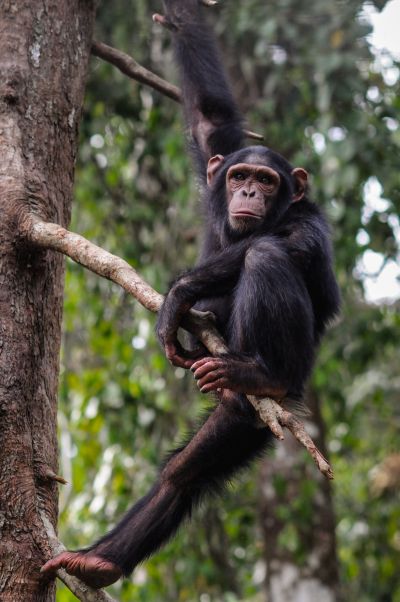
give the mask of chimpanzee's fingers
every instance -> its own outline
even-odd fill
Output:
[[[175,343],[174,343],[169,342],[165,344],[165,353],[168,360],[174,365],[180,367],[184,367],[180,364],[185,360],[179,354],[177,350],[177,347]]]
[[[167,359],[175,366],[187,369],[191,368],[195,360],[190,357],[190,352],[184,349],[177,340],[173,342],[169,342],[165,344],[165,351]]]
[[[153,22],[161,25],[167,29],[172,30],[170,31],[174,31],[178,28],[175,25],[164,16],[157,13],[154,13],[152,17]]]
[[[190,369],[191,366],[193,362],[194,361],[190,359],[186,359],[178,354],[174,354],[169,357],[168,358],[170,362],[173,366],[182,368],[186,369]]]
[[[230,388],[228,379],[224,378],[221,378],[211,383],[205,385],[200,389],[201,393],[205,394],[219,389]]]
[[[214,369],[221,366],[221,359],[207,356],[197,361],[193,364],[191,369],[195,374],[195,379],[200,378],[204,374],[212,369]]]
[[[226,372],[220,369],[217,369],[206,373],[202,378],[198,379],[197,384],[197,385],[200,389],[205,385],[215,381],[223,377],[227,378],[226,377]]]
[[[205,376],[205,375],[222,367],[220,363],[213,358],[211,358],[210,361],[206,362],[201,366],[194,370],[194,377],[197,381],[198,380]],[[193,370],[193,365],[192,367],[192,372]]]
[[[211,356],[205,356],[197,361],[193,364],[192,369],[193,372],[202,366],[204,363],[213,359]]]

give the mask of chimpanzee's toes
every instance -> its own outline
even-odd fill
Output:
[[[58,569],[63,568],[67,571],[67,573],[76,577],[88,585],[97,589],[108,586],[122,577],[122,571],[117,565],[95,554],[94,552],[69,552],[67,551],[62,553],[50,560],[42,567],[41,572],[48,575],[54,574]]]

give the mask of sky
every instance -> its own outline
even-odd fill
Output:
[[[367,250],[363,255],[358,264],[356,270],[363,280],[365,297],[368,302],[391,302],[400,298],[400,269],[399,264],[391,260],[385,264],[381,254]],[[396,59],[400,61],[400,0],[391,0],[385,7],[383,11],[379,12],[370,6],[366,6],[366,12],[373,26],[373,31],[369,39],[372,45],[378,50],[388,50]],[[370,178],[365,187],[364,194],[365,206],[364,217],[368,219],[368,211],[384,211],[389,208],[389,203],[381,196],[382,188],[375,178]],[[400,244],[400,223],[398,217],[393,215],[393,229]],[[361,239],[365,233],[361,230],[360,234]]]
[[[373,45],[379,49],[386,48],[398,59],[400,59],[400,0],[391,0],[385,7],[382,12],[375,11],[375,13],[370,13],[370,17],[374,30],[370,38]]]

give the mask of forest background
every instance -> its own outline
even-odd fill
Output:
[[[374,50],[367,39],[371,29],[367,15],[372,6],[381,10],[387,2],[283,0],[234,2],[226,0],[210,12],[236,95],[252,129],[265,135],[266,143],[312,174],[312,197],[325,210],[332,225],[337,273],[343,296],[342,316],[323,343],[308,395],[321,410],[326,429],[324,435],[335,473],[332,491],[336,521],[322,526],[337,543],[338,578],[331,575],[331,586],[337,599],[362,602],[400,602],[400,545],[399,348],[400,328],[398,275],[400,187],[399,179],[400,133],[399,64],[388,52]],[[85,545],[104,532],[152,484],[161,457],[195,422],[208,401],[197,392],[191,377],[169,366],[154,336],[154,318],[117,287],[67,260],[60,402],[61,473],[70,483],[61,490],[61,539],[70,549]],[[114,68],[93,57],[86,96],[71,229],[129,261],[153,287],[164,293],[172,276],[194,263],[201,230],[201,214],[185,145],[180,107],[168,98],[124,77]],[[278,443],[275,459],[270,455],[240,477],[218,502],[210,501],[166,548],[136,570],[133,579],[111,589],[119,600],[227,602],[256,601],[287,602],[275,595],[269,577],[275,561],[301,569],[308,566],[316,543],[306,534],[316,517],[321,484],[311,460],[296,446],[290,447],[290,471],[283,470],[285,459]],[[177,82],[167,33],[151,23],[151,13],[160,9],[159,2],[117,0],[99,5],[95,38],[117,47],[169,81]],[[56,600],[70,602],[76,598],[61,585]]]

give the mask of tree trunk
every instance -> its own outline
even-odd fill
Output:
[[[278,443],[275,459],[267,458],[262,467],[261,476],[261,522],[265,546],[267,602],[336,602],[338,598],[338,565],[336,553],[335,524],[330,482],[321,475],[290,434],[286,434],[284,443]],[[311,391],[308,397],[312,417],[307,422],[307,429],[322,453],[326,454],[324,426],[317,398]]]
[[[63,259],[61,255],[26,247],[18,234],[18,226],[25,211],[32,210],[43,218],[65,225],[69,223],[78,126],[83,97],[95,9],[92,0],[3,0],[0,4],[0,601],[5,602],[49,602],[55,598],[54,584],[45,584],[38,571],[49,553],[42,520],[43,512],[55,526],[57,519],[57,486],[51,475],[57,471],[56,409],[63,290]]]

